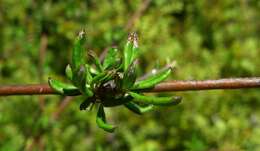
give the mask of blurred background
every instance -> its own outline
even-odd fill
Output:
[[[70,62],[71,50],[73,41],[80,30],[85,29],[88,37],[86,48],[93,50],[99,54],[105,49],[115,45],[121,48],[126,41],[128,32],[133,31],[138,33],[141,52],[141,67],[140,74],[145,73],[154,68],[162,67],[169,60],[176,60],[178,64],[177,68],[169,79],[181,79],[185,80],[194,79],[212,79],[232,77],[260,76],[260,0],[200,0],[196,1],[186,0],[126,0],[102,0],[98,1],[92,0],[44,0],[0,0],[0,84],[19,84],[46,83],[49,76],[65,81],[64,74],[65,66]],[[89,150],[109,151],[116,150],[131,150],[136,151],[143,150],[156,151],[160,150],[225,151],[233,151],[246,150],[253,151],[260,150],[260,96],[259,89],[251,89],[249,90],[227,90],[169,93],[169,95],[178,95],[183,96],[183,101],[179,106],[157,108],[153,111],[140,116],[133,113],[122,107],[118,107],[106,109],[108,121],[118,126],[115,133],[109,134],[98,128],[95,123],[96,111],[79,111],[81,100],[79,96],[74,98],[58,96],[22,96],[0,97],[0,150],[6,151],[25,150],[46,150],[53,151],[74,150],[78,151]]]

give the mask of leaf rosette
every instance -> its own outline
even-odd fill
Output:
[[[68,64],[65,70],[66,76],[71,82],[70,84],[49,78],[49,84],[51,88],[62,95],[68,96],[81,95],[83,96],[84,100],[80,105],[80,110],[84,110],[98,103],[98,108],[96,122],[99,127],[108,132],[112,132],[115,130],[115,126],[107,123],[104,108],[107,107],[112,107],[122,105],[137,114],[141,114],[148,111],[152,110],[154,106],[165,106],[176,105],[181,102],[181,97],[165,97],[147,96],[142,94],[141,90],[146,89],[150,89],[167,78],[172,72],[174,64],[169,65],[158,72],[149,76],[142,80],[137,80],[137,72],[136,72],[138,63],[137,59],[139,52],[137,33],[129,33],[128,39],[123,49],[123,54],[116,48],[109,48],[105,58],[101,61],[93,51],[86,51],[85,48],[86,35],[84,31],[81,31],[75,41],[72,53],[72,59],[71,64]]]

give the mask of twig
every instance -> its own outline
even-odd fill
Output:
[[[131,17],[127,23],[125,28],[127,31],[131,30],[131,29],[134,25],[137,20],[141,17],[143,13],[148,7],[151,1],[152,0],[144,0],[140,5],[138,9],[134,12],[133,16]]]
[[[105,48],[102,52],[99,57],[99,58],[102,63],[104,59],[107,54],[109,49],[107,48]]]
[[[47,46],[48,46],[48,39],[46,35],[44,33],[41,37],[40,41],[39,56],[38,68],[39,80],[42,81],[43,81],[43,76],[44,74],[43,71],[44,73],[43,68],[45,59]]]
[[[194,80],[186,81],[171,81],[163,83],[157,85],[152,89],[148,90],[144,90],[144,92],[156,92],[183,91],[195,91],[204,90],[223,89],[237,89],[256,88],[260,88],[260,77],[254,77],[250,78],[231,78],[227,79],[211,80],[206,80],[198,81]]]
[[[39,55],[38,70],[39,82],[43,82],[44,78],[43,80],[44,71],[43,66],[44,68],[44,63],[46,54],[46,50],[48,45],[48,40],[47,35],[43,34],[41,37],[40,42]],[[39,96],[39,104],[42,111],[44,110],[45,102],[45,97],[43,96]]]
[[[73,97],[67,96],[66,96],[57,107],[57,108],[53,113],[51,117],[51,118],[55,120],[59,119],[60,115],[63,111],[71,102]]]
[[[0,96],[13,95],[36,95],[34,94],[41,95],[52,94],[56,94],[49,86],[48,84],[33,84],[31,85],[20,85],[4,86],[0,86]]]
[[[154,88],[142,90],[142,92],[161,92],[180,91],[201,90],[223,89],[232,89],[253,88],[260,88],[260,77],[254,77],[250,78],[231,78],[227,79],[211,80],[204,80],[200,81],[190,80],[184,81],[180,80],[164,82],[157,85]],[[0,86],[0,96],[15,95],[43,95],[54,94],[58,94],[50,88],[48,84],[36,84],[32,85],[28,85]]]

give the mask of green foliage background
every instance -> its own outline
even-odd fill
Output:
[[[229,77],[259,76],[260,57],[260,0],[217,0],[213,1],[201,0],[197,1],[185,0],[158,0],[150,1],[149,5],[128,30],[125,29],[132,17],[144,2],[140,0],[90,1],[69,0],[65,1],[19,0],[0,0],[0,85],[47,82],[48,76],[64,80],[64,68],[69,61],[74,38],[81,29],[86,29],[88,37],[87,48],[95,51],[100,54],[108,46],[125,44],[128,31],[137,31],[140,37],[141,61],[142,73],[147,72],[155,67],[163,66],[168,60],[175,60],[179,63],[171,79],[211,79]],[[175,93],[170,94],[183,96],[183,101],[179,106],[159,108],[142,116],[135,115],[122,107],[106,109],[109,122],[119,125],[117,131],[111,135],[98,128],[95,123],[95,112],[79,111],[80,98],[75,98],[61,114],[59,119],[55,120],[51,117],[63,99],[61,96],[45,96],[44,111],[41,108],[39,96],[22,96],[0,97],[0,150],[8,151],[15,150],[92,150],[192,150],[196,151],[209,150],[260,150],[260,93],[256,88],[249,90],[227,90]],[[38,54],[43,37],[47,37],[47,48],[44,56]],[[43,67],[39,66],[40,56],[44,60]],[[43,72],[42,79],[39,72]]]

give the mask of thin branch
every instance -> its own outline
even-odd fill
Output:
[[[57,120],[59,119],[60,115],[64,110],[71,102],[73,98],[74,97],[66,96],[57,107],[57,108],[53,113],[51,117],[52,119]]]
[[[200,81],[190,80],[184,81],[180,80],[164,82],[157,85],[154,88],[142,90],[142,92],[160,92],[181,91],[189,91],[194,90],[192,91],[202,90],[223,89],[233,89],[254,88],[260,88],[260,77],[253,77],[251,78],[231,78],[227,79],[211,80],[204,80]],[[0,86],[0,96],[15,95],[43,95],[54,94],[58,94],[50,88],[48,84],[36,84],[32,85],[26,85]]]
[[[50,88],[48,84],[32,84],[30,85],[16,85],[4,86],[0,86],[0,96],[13,95],[40,95],[55,94],[59,94],[57,93],[56,93]]]
[[[144,12],[148,7],[151,1],[152,0],[144,0],[140,5],[138,9],[135,11],[133,15],[129,20],[126,25],[125,29],[128,31],[132,29],[136,22],[142,15]]]
[[[43,82],[44,80],[44,65],[46,54],[46,52],[48,44],[48,39],[46,34],[42,34],[40,41],[39,55],[38,60],[39,60],[38,63],[38,70],[39,82]],[[45,97],[43,96],[39,96],[39,104],[42,111],[44,110],[45,102]]]
[[[210,80],[206,80],[198,81],[194,80],[186,81],[171,81],[163,83],[157,85],[152,89],[148,90],[144,90],[144,92],[160,92],[179,91],[197,91],[204,90],[223,89],[239,89],[256,88],[260,88],[260,77],[254,77],[250,78],[232,78],[226,79]]]
[[[48,44],[48,39],[47,35],[43,34],[41,37],[40,42],[39,54],[38,71],[39,79],[42,83],[43,80],[44,70],[44,64],[46,56],[46,52]]]

